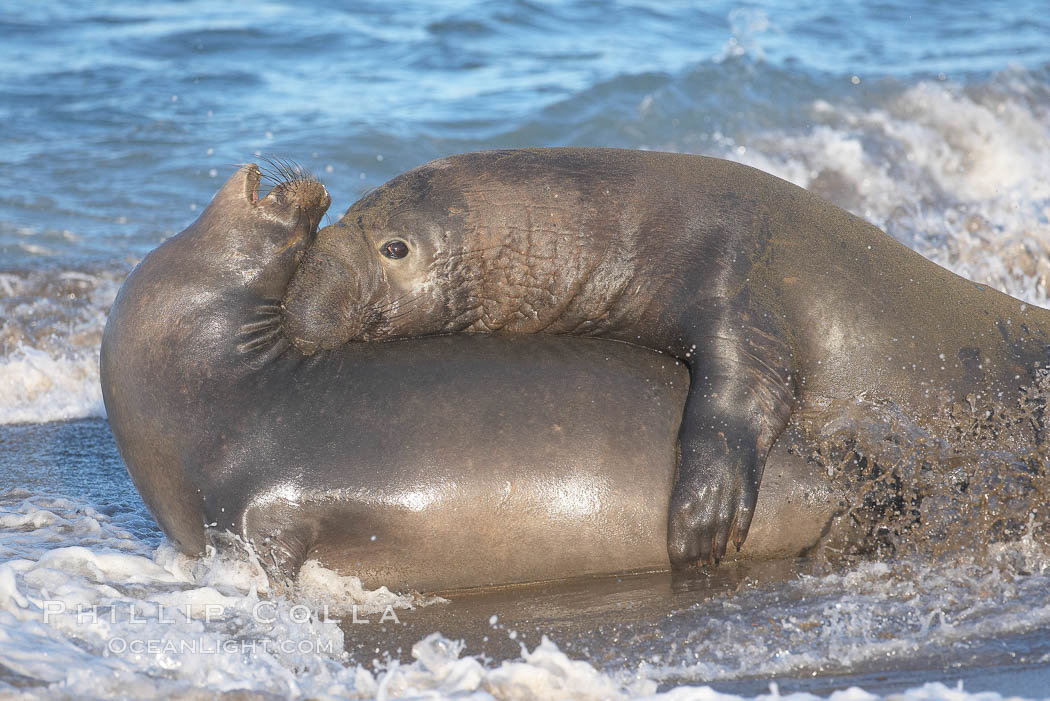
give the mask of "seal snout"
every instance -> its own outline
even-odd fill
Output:
[[[361,332],[361,323],[355,323],[350,312],[359,286],[354,275],[334,257],[312,248],[305,255],[288,288],[282,307],[283,325],[286,336],[304,355],[310,355],[320,349],[331,349],[344,344]]]

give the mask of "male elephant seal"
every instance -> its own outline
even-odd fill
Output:
[[[319,233],[288,288],[283,314],[286,333],[304,353],[341,347],[348,342],[455,332],[498,332],[563,334],[614,339],[666,352],[690,366],[691,382],[679,433],[681,462],[669,509],[668,550],[673,565],[720,559],[731,540],[739,547],[751,523],[766,457],[794,411],[821,407],[828,400],[865,394],[871,399],[893,401],[920,422],[944,403],[971,395],[1012,402],[1048,359],[1048,313],[942,269],[864,221],[783,180],[740,164],[699,156],[607,149],[566,148],[482,152],[440,159],[399,176],[354,204],[339,222]]]
[[[102,387],[110,425],[133,480],[167,537],[182,551],[194,555],[205,549],[207,525],[236,534],[255,545],[271,572],[291,576],[308,556],[374,586],[437,590],[639,570],[667,569],[666,516],[675,470],[675,441],[689,376],[672,358],[637,347],[597,339],[452,336],[386,343],[356,344],[307,358],[285,341],[276,324],[280,298],[330,199],[321,184],[293,173],[259,200],[260,171],[249,165],[230,179],[195,223],[148,255],[125,282],[111,310],[101,349]],[[781,440],[770,457],[764,492],[744,557],[796,556],[817,544],[843,499],[823,473],[789,452],[792,440]]]

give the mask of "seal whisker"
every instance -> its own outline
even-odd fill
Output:
[[[394,315],[385,318],[388,321],[395,321],[409,314],[411,310],[406,310]]]
[[[283,308],[280,304],[266,304],[255,307],[252,311],[251,316],[257,320],[270,319],[274,317],[278,317],[282,314]]]
[[[254,369],[258,369],[276,360],[291,347],[291,343],[281,335],[277,341],[262,353],[248,361],[248,365]]]
[[[267,160],[271,168],[285,180],[289,179],[290,170],[287,162],[278,156],[273,155],[271,156],[267,156]]]
[[[276,328],[270,331],[238,345],[237,348],[239,352],[244,353],[254,350],[266,345],[281,334],[281,330]]]
[[[264,155],[259,158],[265,165],[258,166],[262,175],[276,186],[288,183],[319,182],[316,176],[298,162],[273,155]]]
[[[278,157],[278,162],[282,167],[283,171],[291,178],[296,179],[302,179],[306,174],[305,168],[302,165],[295,161],[281,157]]]
[[[298,182],[317,181],[316,177],[307,169],[301,164],[296,161],[281,159],[281,162],[286,165],[286,170],[294,181]]]
[[[243,324],[238,331],[238,336],[250,336],[260,331],[264,331],[273,328],[277,325],[279,320],[276,318],[269,318],[258,321]]]
[[[401,304],[383,309],[376,309],[370,316],[370,321],[373,325],[382,322],[389,324],[398,320],[408,315],[413,311],[412,307],[419,301],[420,297],[416,296]],[[397,313],[391,315],[389,312],[396,310]]]
[[[376,307],[373,310],[383,313],[396,309],[403,309],[419,301],[420,296],[409,296],[408,292],[385,305]]]
[[[264,161],[264,165],[259,165],[259,170],[264,179],[274,184],[279,184],[284,181],[278,170],[268,161]]]
[[[388,331],[390,324],[406,315],[412,311],[411,307],[419,301],[420,296],[408,297],[407,293],[385,305],[378,307],[371,307],[366,310],[362,325],[365,332],[371,332],[386,327]],[[395,309],[399,313],[392,315],[388,314]]]
[[[277,156],[274,160],[278,172],[286,182],[295,182],[299,180],[299,175],[294,167],[287,161]]]

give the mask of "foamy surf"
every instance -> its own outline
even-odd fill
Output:
[[[718,134],[714,141],[721,155],[773,173],[817,193],[877,225],[941,265],[975,281],[991,285],[1029,303],[1048,307],[1047,286],[1050,281],[1050,121],[1046,116],[1046,87],[1026,71],[1018,69],[1001,72],[983,84],[963,85],[944,80],[925,80],[904,89],[871,88],[884,94],[877,105],[860,107],[855,100],[813,100],[807,109],[813,125],[805,131],[775,131],[753,134],[744,143]]]
[[[702,598],[664,618],[669,630],[653,630],[656,646],[628,642],[650,629],[617,628],[627,650],[619,662],[598,665],[567,652],[547,636],[531,647],[521,643],[519,657],[492,661],[438,632],[423,636],[404,651],[378,648],[349,654],[349,638],[362,626],[394,626],[428,606],[449,606],[444,600],[362,588],[360,582],[309,562],[295,591],[275,595],[252,557],[226,550],[197,560],[178,554],[166,542],[155,548],[89,505],[70,499],[34,495],[23,490],[0,495],[0,692],[27,698],[163,698],[242,691],[285,698],[669,699],[677,700],[796,699],[872,700],[886,696],[851,687],[824,694],[780,693],[776,684],[754,697],[717,691],[706,683],[738,679],[822,676],[920,658],[931,649],[969,646],[982,639],[1016,637],[1050,624],[1050,552],[1031,539],[993,547],[985,561],[968,556],[939,564],[869,562],[845,571],[799,578],[775,586],[750,583],[734,592]],[[890,695],[903,700],[997,701],[1000,693],[971,693],[945,673],[943,682],[927,683]],[[494,615],[489,619],[490,635],[518,637]]]
[[[378,688],[375,678],[347,661],[337,616],[396,620],[397,613],[441,600],[364,589],[356,578],[342,577],[311,563],[295,595],[267,597],[268,583],[258,563],[231,550],[212,551],[203,559],[185,558],[166,544],[154,549],[91,507],[67,499],[27,495],[19,490],[0,499],[0,690],[19,688],[34,694],[104,698],[157,698],[188,692],[203,683],[214,692],[245,688],[288,697],[313,696]],[[332,606],[314,600],[328,596]]]
[[[56,356],[42,349],[21,346],[0,361],[0,424],[25,423],[37,423],[78,418],[105,416],[99,380],[97,352],[84,352],[75,354]]]
[[[0,271],[0,424],[37,423],[105,415],[99,381],[99,346],[107,312],[123,277],[121,271],[36,270]]]

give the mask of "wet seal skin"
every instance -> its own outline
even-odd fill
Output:
[[[331,202],[325,187],[301,170],[277,162],[263,171],[255,164],[244,166],[225,183],[193,225],[146,256],[123,284],[110,310],[100,349],[101,385],[109,422],[122,457],[141,496],[169,540],[184,553],[203,552],[207,493],[194,473],[211,469],[203,455],[210,440],[236,440],[223,431],[228,412],[242,410],[243,395],[228,403],[231,382],[243,381],[289,347],[268,321],[275,318],[288,279]],[[270,192],[260,199],[260,186],[264,178],[275,183]]]
[[[309,558],[375,586],[431,591],[668,568],[666,515],[676,467],[675,443],[689,379],[684,366],[652,350],[606,340],[534,335],[457,335],[381,343],[357,343],[307,357],[290,344],[281,331],[279,302],[330,201],[323,185],[293,168],[273,172],[274,189],[259,199],[260,168],[248,165],[229,180],[196,222],[149,254],[125,281],[110,312],[101,351],[103,397],[118,448],[143,499],[174,546],[194,556],[227,531],[253,546],[273,579],[284,582]],[[838,521],[844,496],[819,466],[791,450],[798,437],[783,436],[770,453],[765,479],[769,496],[760,499],[752,533],[740,557],[780,558],[814,551]]]
[[[320,231],[296,273],[283,303],[285,335],[306,355],[353,342],[464,332],[589,336],[646,346],[685,362],[692,378],[678,436],[681,456],[668,511],[668,554],[675,567],[719,560],[731,541],[739,547],[749,530],[769,452],[795,413],[818,413],[837,400],[856,397],[892,402],[919,423],[967,396],[1012,406],[1048,360],[1049,313],[942,269],[868,223],[781,179],[737,163],[699,156],[610,149],[564,148],[480,152],[439,159],[397,177],[354,204],[338,223]]]

